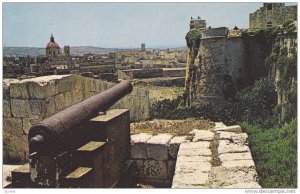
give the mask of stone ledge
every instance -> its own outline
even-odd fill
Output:
[[[244,145],[242,145],[230,143],[230,141],[226,140],[221,140],[219,141],[218,154],[231,153],[237,153],[246,152],[250,152],[250,150],[248,146]]]

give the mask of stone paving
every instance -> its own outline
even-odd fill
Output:
[[[258,183],[258,178],[254,162],[252,158],[250,150],[248,146],[248,137],[246,133],[242,133],[241,127],[237,125],[233,126],[226,126],[221,122],[217,122],[211,131],[195,129],[190,133],[194,135],[192,142],[185,142],[181,143],[179,148],[175,170],[172,184],[172,188],[262,188]]]

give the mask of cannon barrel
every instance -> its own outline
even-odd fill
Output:
[[[77,104],[71,106],[62,111],[59,112],[37,124],[31,127],[28,134],[29,148],[30,153],[36,152],[40,154],[55,155],[61,153],[66,150],[72,149],[79,145],[83,143],[85,134],[87,129],[83,127],[79,127],[93,118],[99,115],[99,112],[104,112],[110,107],[123,97],[128,94],[132,92],[132,84],[128,81],[121,81],[120,83],[111,88],[89,98]]]

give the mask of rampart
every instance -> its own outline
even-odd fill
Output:
[[[28,160],[28,156],[27,137],[28,131],[32,125],[68,107],[105,90],[116,84],[100,80],[98,80],[77,75],[54,75],[22,80],[12,79],[3,79],[3,155],[4,161],[18,162]],[[150,118],[149,95],[147,90],[134,88],[131,94],[125,97],[113,106],[112,108],[126,108],[130,109],[130,119],[133,121],[144,120]]]

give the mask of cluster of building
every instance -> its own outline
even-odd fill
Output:
[[[132,69],[155,69],[180,67],[184,69],[186,62],[187,52],[186,49],[169,50],[171,49],[163,50],[146,50],[145,43],[141,44],[141,49],[117,50],[113,52],[109,52],[98,54],[85,54],[82,56],[70,56],[70,46],[64,46],[62,54],[59,44],[54,40],[54,36],[51,34],[50,40],[45,49],[46,55],[34,57],[29,56],[25,57],[9,57],[5,56],[3,59],[4,77],[9,78],[24,78],[56,74],[80,74],[84,76],[111,81],[116,81],[118,78],[117,70],[120,70],[121,75],[123,70],[129,71]]]

